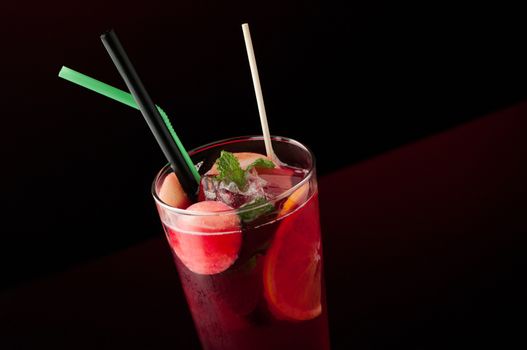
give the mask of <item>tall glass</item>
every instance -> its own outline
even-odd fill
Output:
[[[171,207],[160,198],[159,192],[164,180],[173,171],[166,165],[155,178],[152,191],[168,242],[171,248],[188,304],[202,344],[205,349],[329,349],[329,341],[322,260],[321,236],[319,220],[318,196],[314,157],[308,149],[298,142],[287,138],[273,137],[273,146],[278,158],[286,164],[306,170],[306,175],[301,181],[269,203],[265,203],[258,207],[218,212],[194,212]],[[262,137],[239,137],[220,141],[200,147],[190,152],[192,159],[200,168],[200,174],[206,172],[220,155],[220,151],[266,153]],[[232,229],[215,230],[219,223],[242,222],[237,218],[248,217],[255,213],[268,212],[262,206],[270,204],[274,207],[271,212],[253,221],[245,222],[239,226],[231,225]]]

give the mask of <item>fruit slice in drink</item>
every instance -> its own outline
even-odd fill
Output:
[[[306,200],[308,196],[310,187],[309,188],[309,183],[305,183],[294,191],[287,199],[284,203],[280,211],[279,216],[282,216],[294,210]]]
[[[320,231],[318,226],[313,224],[313,220],[308,220],[307,216],[312,215],[318,210],[315,195],[299,210],[284,218],[277,231],[271,246],[268,251],[265,259],[263,272],[264,280],[264,295],[273,314],[280,319],[301,321],[316,318],[321,312],[321,252]]]
[[[162,184],[159,191],[159,197],[167,204],[173,207],[183,209],[189,206],[191,203],[187,196],[183,190],[181,185],[177,177],[173,172],[167,175]]]

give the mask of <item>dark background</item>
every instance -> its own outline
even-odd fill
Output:
[[[518,9],[492,6],[464,8],[456,6],[406,8],[366,2],[343,5],[329,2],[301,1],[278,1],[230,3],[186,0],[165,4],[154,0],[136,6],[128,2],[90,2],[85,4],[42,2],[24,5],[11,3],[0,12],[2,47],[0,62],[2,118],[0,144],[2,163],[2,223],[0,233],[0,289],[6,289],[115,251],[162,233],[149,191],[152,178],[165,162],[139,112],[56,77],[62,64],[118,87],[125,88],[98,37],[108,28],[115,28],[155,102],[165,108],[187,149],[222,138],[261,132],[240,24],[250,22],[272,134],[295,137],[315,150],[321,175],[407,143],[463,123],[527,98],[527,56],[524,52],[525,25]]]

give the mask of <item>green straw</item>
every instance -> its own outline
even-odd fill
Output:
[[[58,75],[58,76],[62,78],[105,96],[127,105],[136,109],[139,109],[134,99],[131,94],[114,87],[71,69],[63,65]],[[188,153],[184,147],[171,124],[169,119],[165,112],[157,105],[156,106],[177,146],[184,158],[187,165],[190,169],[195,179],[199,183],[200,181],[200,176],[193,163]]]

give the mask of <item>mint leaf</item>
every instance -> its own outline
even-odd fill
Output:
[[[220,158],[217,159],[217,167],[219,174],[217,177],[220,181],[221,180],[229,182],[234,182],[238,187],[242,191],[246,184],[246,172],[242,169],[238,160],[232,153],[225,151],[221,151]]]
[[[239,209],[244,211],[238,214],[243,222],[250,222],[261,216],[270,212],[274,211],[275,209],[274,205],[270,203],[266,198],[262,197],[258,197],[253,201],[240,207]]]
[[[250,170],[252,168],[273,168],[276,166],[275,165],[271,160],[264,158],[260,158],[256,160],[247,167],[247,170]]]

